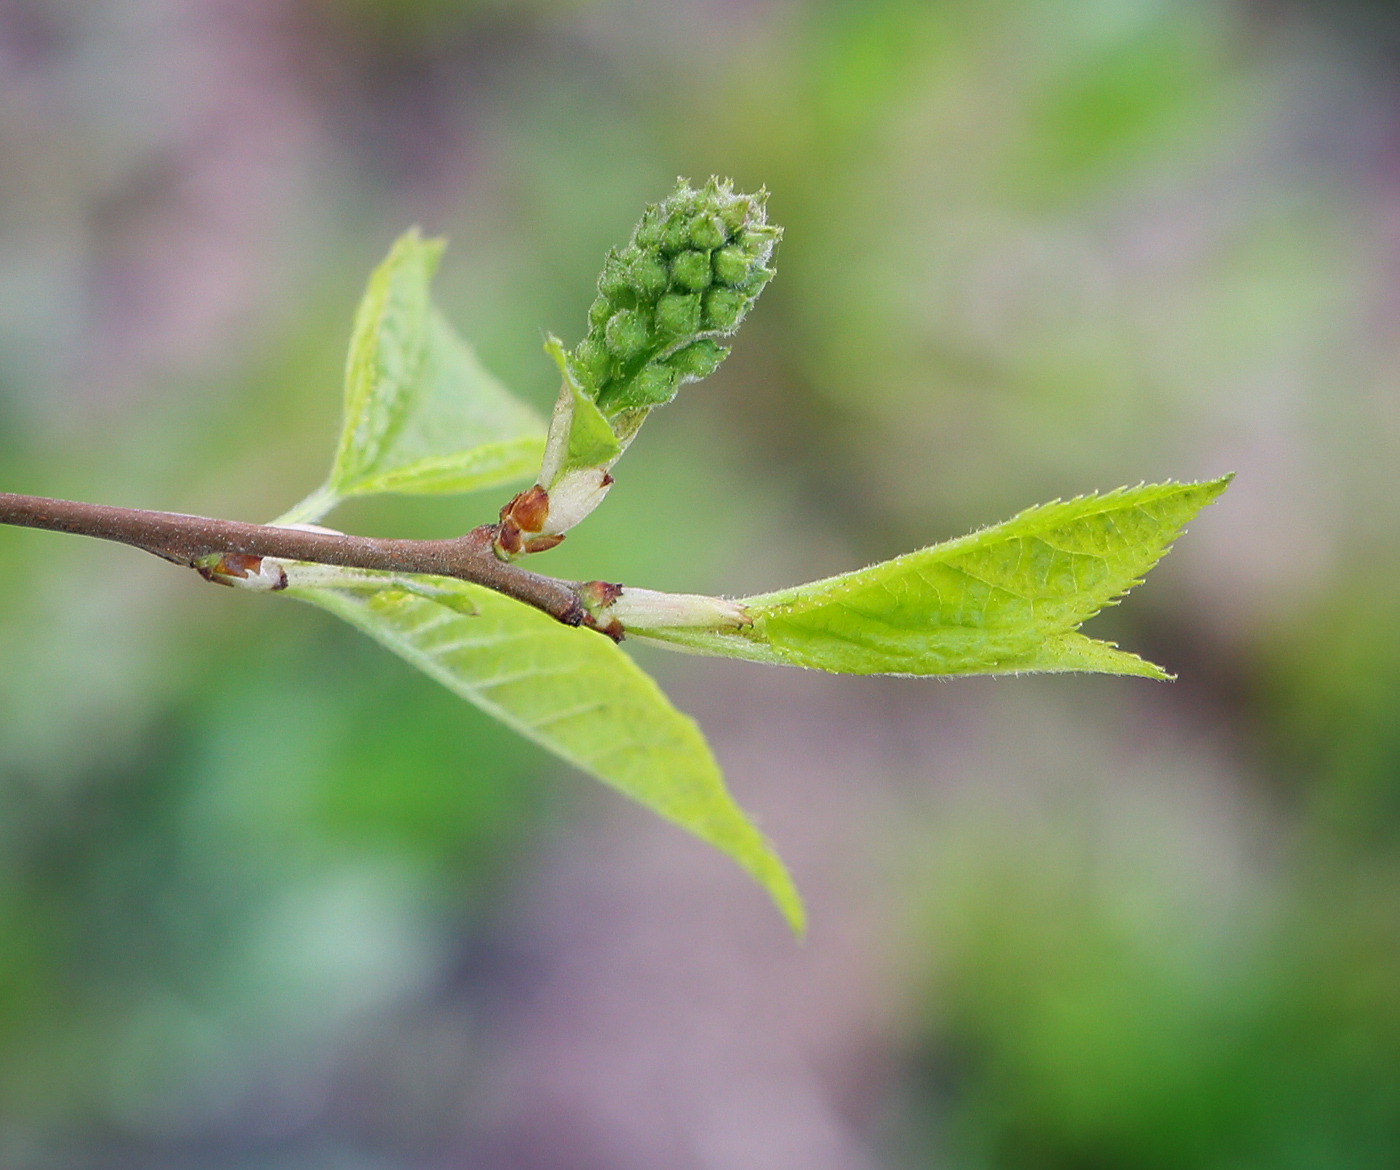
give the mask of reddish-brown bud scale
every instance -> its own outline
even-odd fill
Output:
[[[238,553],[226,553],[218,555],[215,561],[196,562],[194,567],[206,581],[231,587],[232,583],[229,578],[246,579],[261,572],[263,560],[262,556]],[[279,570],[280,580],[271,586],[273,590],[284,589],[288,586],[285,572]]]
[[[542,530],[549,514],[549,495],[541,485],[537,484],[518,494],[503,508],[501,516],[502,521],[512,519],[524,533],[536,533]]]
[[[532,537],[524,541],[523,548],[526,553],[536,553],[546,551],[555,547],[564,540],[564,534],[549,534]]]

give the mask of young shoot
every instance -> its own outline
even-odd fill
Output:
[[[656,592],[637,584],[559,579],[535,573],[516,562],[554,546],[604,501],[616,465],[651,411],[714,371],[729,352],[726,345],[771,279],[780,229],[766,221],[766,193],[744,194],[714,177],[698,190],[682,180],[668,197],[645,210],[626,246],[607,255],[584,337],[571,351],[551,336],[545,347],[561,372],[560,394],[548,426],[489,373],[431,300],[429,287],[444,245],[410,230],[372,275],[354,320],[346,367],[340,440],[325,484],[273,522],[263,525],[0,493],[0,522],[117,540],[191,568],[211,582],[296,598],[334,613],[501,722],[728,854],[766,890],[797,934],[805,928],[801,899],[777,854],[731,797],[701,731],[617,645],[629,637],[684,651],[848,674],[938,675],[1086,671],[1167,679],[1162,668],[1079,632],[1081,624],[1139,583],[1195,515],[1224,491],[1230,480],[1145,485],[1030,508],[1007,522],[826,580],[741,599]],[[316,524],[345,499],[378,493],[439,494],[503,487],[531,475],[535,482],[506,502],[497,521],[450,540],[357,538]]]

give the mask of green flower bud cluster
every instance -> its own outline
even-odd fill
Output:
[[[731,183],[713,177],[698,191],[681,179],[672,195],[647,208],[625,249],[610,251],[598,282],[598,296],[589,310],[590,331],[570,356],[580,381],[606,416],[661,405],[674,397],[680,385],[712,374],[729,352],[715,339],[733,334],[775,270],[768,265],[782,229],[765,221],[765,190],[753,195],[734,194]]]

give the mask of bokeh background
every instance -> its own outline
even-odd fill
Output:
[[[555,390],[540,331],[578,339],[602,253],[679,174],[767,185],[786,235],[775,280],[722,371],[652,419],[604,508],[547,559],[552,571],[733,595],[839,571],[999,520],[1034,502],[1144,480],[1239,475],[1141,590],[1090,627],[1178,671],[1178,683],[1072,677],[936,681],[843,679],[638,652],[709,733],[734,789],[790,859],[814,919],[803,946],[729,863],[533,749],[319,611],[207,586],[131,549],[0,528],[0,1165],[9,1170],[550,1170],[1155,1170],[1395,1167],[1400,1154],[1400,6],[1321,0],[699,0],[689,3],[414,0],[0,0],[0,488],[253,520],[274,515],[318,483],[332,446],[348,320],[367,272],[409,223],[450,236],[438,297],[493,370],[541,407]],[[346,506],[335,522],[366,534],[451,535],[493,515],[498,494]]]

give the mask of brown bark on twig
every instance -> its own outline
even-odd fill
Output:
[[[493,549],[497,525],[481,526],[458,538],[442,540],[380,539],[236,522],[189,515],[131,509],[4,493],[0,493],[0,523],[85,535],[131,545],[192,569],[201,558],[213,555],[267,557],[354,568],[440,575],[473,582],[535,607],[569,626],[583,625],[616,636],[596,625],[581,601],[578,583],[543,576],[499,560]]]

